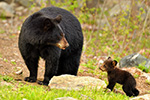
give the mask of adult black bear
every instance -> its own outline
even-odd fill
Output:
[[[83,43],[83,36],[81,26],[79,22],[76,17],[69,12],[63,9],[56,7],[46,7],[48,8],[44,8],[41,10],[28,17],[23,24],[21,30],[19,37],[19,49],[24,60],[30,72],[30,73],[29,77],[27,77],[23,80],[30,82],[35,82],[37,79],[37,73],[39,57],[42,57],[45,61],[45,69],[44,80],[38,82],[39,84],[48,85],[49,81],[54,75],[69,74],[73,75],[77,75],[78,68],[79,66],[82,49]]]
[[[128,72],[120,69],[116,67],[117,63],[117,62],[116,60],[112,60],[111,57],[107,57],[109,58],[103,62],[105,63],[101,64],[103,65],[99,67],[102,71],[107,71],[109,84],[108,84],[107,88],[108,88],[112,91],[116,83],[122,84],[124,86],[122,87],[127,96],[136,96],[140,93],[139,92],[135,87],[136,87],[136,81],[132,75]]]

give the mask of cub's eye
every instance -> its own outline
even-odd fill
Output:
[[[105,64],[104,67],[106,67]]]

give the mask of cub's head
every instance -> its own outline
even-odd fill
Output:
[[[104,61],[104,63],[98,68],[103,71],[108,71],[106,72],[114,70],[116,68],[117,62],[116,60],[112,60],[111,56],[110,58],[109,56],[108,59]]]
[[[62,17],[61,15],[58,15],[52,18],[51,18],[45,14],[43,14],[38,12],[34,14],[31,17],[30,23],[29,28],[30,26],[30,32],[35,35],[35,36],[37,40],[38,38],[37,43],[47,45],[53,45],[59,47],[60,49],[64,49],[68,47],[69,45],[68,41],[67,40],[63,29],[61,25]]]

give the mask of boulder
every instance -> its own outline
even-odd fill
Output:
[[[11,5],[10,5],[5,2],[0,2],[0,17],[13,17],[15,12],[15,11]]]
[[[112,8],[109,12],[110,16],[112,17],[116,15],[120,14],[120,13],[122,10],[125,11],[129,5],[129,8],[131,8],[130,5],[131,5],[131,1],[123,1],[125,0],[121,1],[120,0],[120,4],[119,1],[116,5],[115,4],[113,8],[112,6]]]
[[[120,60],[119,65],[119,67],[132,67],[139,66],[139,64],[144,64],[145,67],[148,68],[150,67],[150,60],[146,58],[140,54],[139,53],[136,53],[126,56]]]
[[[83,87],[92,88],[98,88],[96,89],[105,88],[106,86],[106,85],[104,81],[99,79],[94,78],[89,76],[82,76],[66,75],[63,75],[59,76],[55,76],[50,80],[49,84],[50,88],[61,89],[70,90],[74,89],[72,90],[79,90],[85,88]]]
[[[131,98],[129,99],[131,100],[149,100],[150,98],[150,94],[147,94],[139,96]]]
[[[32,0],[16,0],[14,1],[20,4],[25,7],[32,7],[30,6],[34,3],[30,1]]]

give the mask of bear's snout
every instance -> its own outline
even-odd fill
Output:
[[[61,49],[65,50],[69,45],[69,44],[65,37],[63,35],[62,39],[55,45]]]
[[[106,68],[104,66],[104,64],[100,66],[99,69],[103,71],[106,71]]]

